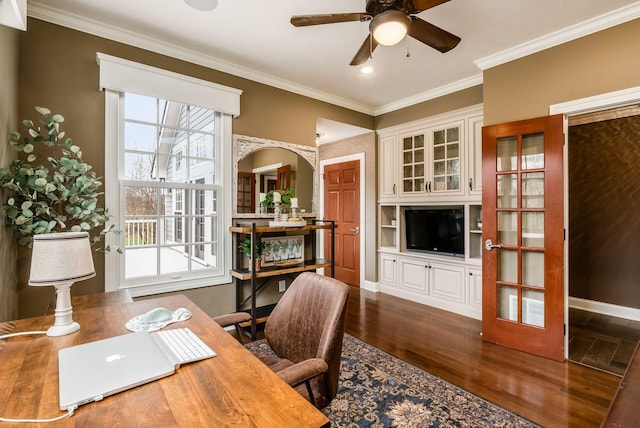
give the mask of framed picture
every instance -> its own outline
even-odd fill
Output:
[[[293,264],[302,263],[304,259],[304,235],[297,235],[293,236],[269,237],[263,237],[262,241],[266,243],[266,247],[263,251],[262,260],[262,266],[272,266]]]

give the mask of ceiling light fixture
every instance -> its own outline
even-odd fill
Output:
[[[203,11],[209,11],[215,9],[218,5],[218,0],[184,0],[185,3],[195,9]]]
[[[373,71],[373,67],[369,66],[365,66],[360,69],[361,73],[366,74],[371,74]]]
[[[396,10],[388,10],[375,16],[370,23],[370,30],[373,37],[379,44],[386,46],[392,46],[400,42],[407,34],[412,21],[411,20],[410,16],[403,12]]]

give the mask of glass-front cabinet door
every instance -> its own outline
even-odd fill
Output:
[[[435,193],[439,193],[456,191],[460,191],[461,171],[461,150],[462,144],[461,139],[462,131],[461,126],[458,125],[432,131],[432,182],[428,183],[428,191]]]
[[[402,193],[407,194],[424,193],[427,189],[427,181],[425,135],[421,133],[419,134],[402,136],[402,184]]]
[[[484,340],[559,360],[564,359],[564,242],[562,153],[563,149],[562,116],[553,116],[508,124],[485,127],[483,133],[483,204],[483,235],[484,243],[483,266],[483,336]]]

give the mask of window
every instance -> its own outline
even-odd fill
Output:
[[[106,91],[106,166],[105,201],[117,227],[124,232],[117,238],[124,255],[106,254],[106,287],[108,291],[126,288],[135,296],[165,292],[229,282],[229,270],[231,254],[228,229],[231,212],[231,131],[231,116],[200,97],[197,90],[192,96],[194,102],[189,102],[189,90],[179,91],[179,95],[166,92],[165,87],[181,86],[184,82],[204,85],[205,89],[212,84],[139,65],[136,70],[124,67],[133,63],[98,54],[101,70],[101,84]],[[107,74],[115,60],[117,72],[135,73],[141,70],[162,75],[171,81],[153,88],[146,87],[150,79],[127,79],[125,87],[113,83],[115,78]],[[158,95],[149,95],[152,88]],[[111,84],[119,90],[110,89]]]

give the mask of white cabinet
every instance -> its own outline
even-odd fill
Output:
[[[479,268],[468,268],[468,277],[469,303],[471,310],[476,312],[477,314],[476,318],[480,319],[482,314],[482,270]]]
[[[379,193],[381,199],[394,199],[397,195],[397,177],[398,159],[397,161],[398,153],[397,139],[395,135],[391,135],[380,139],[379,144]]]
[[[476,316],[478,311],[470,309],[468,299],[469,294],[468,287],[469,282],[465,280],[466,269],[464,263],[447,262],[443,260],[423,256],[419,254],[396,254],[380,252],[379,256],[380,268],[380,290],[383,292],[468,316]]]
[[[379,260],[380,271],[379,274],[381,285],[384,287],[388,287],[397,288],[397,256],[383,253],[380,253]]]
[[[483,115],[468,118],[467,153],[468,191],[470,195],[481,196],[482,192],[482,137]]]
[[[379,201],[384,202],[401,201],[405,202],[414,201],[418,202],[443,200],[449,201],[469,195],[481,196],[481,145],[482,111],[481,105],[378,131],[379,137],[378,149],[379,157]]]

